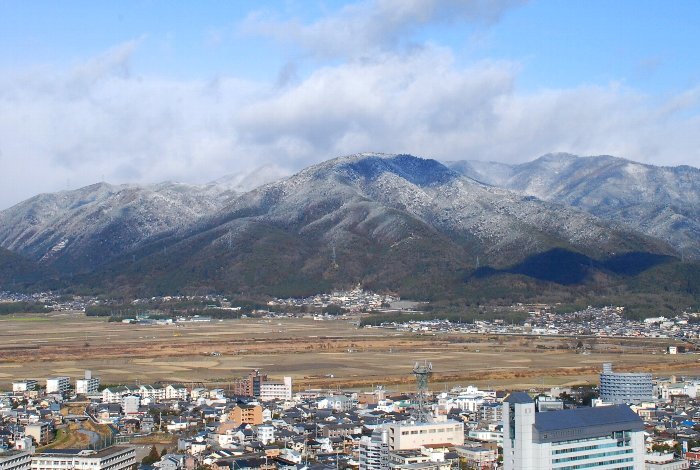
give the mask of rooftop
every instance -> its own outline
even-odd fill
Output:
[[[537,413],[535,416],[535,427],[539,432],[561,430],[573,428],[582,428],[595,426],[618,425],[630,425],[636,428],[642,425],[641,418],[626,405],[615,405],[590,408],[581,408],[557,411],[551,411],[544,413]]]

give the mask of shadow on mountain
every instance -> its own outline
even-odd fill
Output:
[[[672,261],[673,257],[651,253],[639,252],[632,252],[612,256],[601,261],[576,252],[560,248],[555,248],[545,252],[530,256],[520,263],[505,269],[498,269],[488,266],[480,268],[473,272],[471,277],[478,279],[486,278],[500,274],[521,274],[539,280],[557,283],[563,285],[572,285],[584,283],[594,271],[604,271],[623,276],[635,276],[647,270],[662,264]]]
[[[459,177],[459,174],[451,170],[436,160],[418,158],[408,155],[399,155],[390,158],[370,157],[351,163],[343,165],[348,169],[364,178],[368,180],[375,180],[383,173],[388,172],[393,173],[410,182],[418,186],[427,186],[447,183],[451,180]]]

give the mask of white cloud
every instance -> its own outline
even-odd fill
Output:
[[[104,178],[110,182],[208,181],[227,173],[245,172],[267,163],[294,170],[335,156],[364,151],[403,152],[440,159],[488,159],[513,162],[529,160],[549,151],[564,151],[581,154],[611,154],[658,164],[698,164],[700,157],[699,89],[687,90],[660,102],[636,91],[615,85],[520,93],[515,85],[521,65],[513,62],[481,61],[462,68],[455,64],[451,50],[429,45],[409,52],[376,51],[371,57],[350,59],[314,70],[308,75],[283,84],[256,84],[227,76],[209,81],[183,81],[141,77],[129,68],[129,57],[139,46],[139,41],[127,43],[65,71],[46,67],[0,75],[0,207],[6,207],[36,193],[86,185]]]
[[[468,22],[474,24],[489,24],[497,21],[505,11],[523,2],[523,0],[367,0],[356,3],[352,3],[312,23],[304,24],[298,20],[278,19],[268,12],[254,12],[240,27],[244,33],[271,37],[285,44],[295,43],[305,51],[322,58],[358,58],[389,50],[394,50],[421,27],[433,23],[447,23]]]

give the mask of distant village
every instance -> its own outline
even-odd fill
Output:
[[[258,369],[233,379],[223,388],[210,388],[195,384],[102,385],[99,378],[88,371],[80,377],[50,377],[41,383],[34,379],[15,379],[10,390],[0,393],[0,469],[5,470],[57,470],[62,469],[107,470],[146,469],[181,470],[301,469],[432,470],[514,468],[514,462],[533,461],[531,468],[571,468],[544,464],[559,459],[576,457],[577,462],[605,465],[605,459],[631,464],[624,468],[683,469],[700,467],[700,378],[684,377],[652,378],[651,374],[616,372],[611,364],[603,364],[598,387],[569,388],[565,387],[525,391],[485,390],[472,386],[457,386],[440,391],[430,390],[431,364],[415,364],[416,388],[411,392],[395,392],[380,386],[370,391],[295,389],[292,377],[273,379]],[[598,449],[608,447],[618,450],[601,453]]]

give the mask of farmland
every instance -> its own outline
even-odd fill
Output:
[[[132,325],[108,322],[102,318],[87,317],[78,313],[35,313],[0,317],[0,388],[7,389],[12,379],[65,375],[77,378],[88,368],[106,384],[168,382],[215,384],[225,387],[232,378],[258,367],[273,377],[292,375],[297,387],[370,387],[375,384],[391,384],[394,388],[410,387],[410,372],[415,361],[424,359],[432,362],[435,370],[434,382],[521,387],[595,383],[602,362],[614,362],[616,370],[652,371],[656,374],[700,374],[699,356],[691,354],[669,356],[662,353],[669,340],[655,340],[598,338],[590,354],[579,354],[570,348],[573,338],[448,334],[424,335],[380,329],[359,329],[349,320],[315,321],[311,319],[240,319],[178,325]]]

